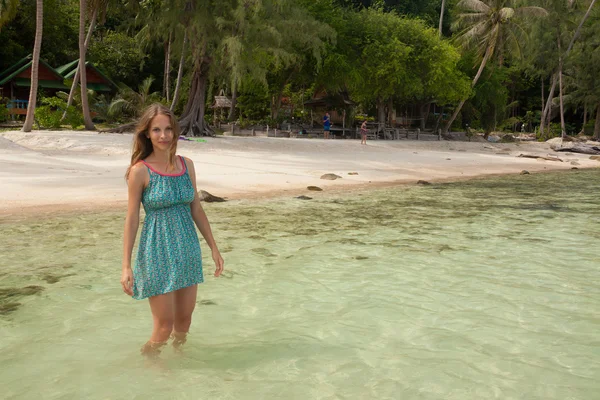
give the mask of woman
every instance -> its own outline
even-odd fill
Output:
[[[178,124],[170,110],[159,104],[154,104],[144,112],[136,129],[131,162],[126,174],[128,185],[128,207],[124,235],[124,253],[121,282],[124,292],[136,299],[148,298],[153,318],[153,330],[150,339],[141,349],[142,354],[156,358],[169,338],[173,337],[173,347],[178,350],[185,343],[196,301],[197,285],[203,282],[201,251],[194,224],[198,227],[211,251],[216,266],[215,277],[219,276],[223,270],[224,263],[212,234],[209,222],[202,208],[197,193],[194,163],[189,159],[175,155],[180,132]],[[141,235],[135,269],[131,268],[132,251],[139,223],[140,202],[144,205],[146,215]]]
[[[360,129],[361,137],[361,144],[362,144],[366,145],[368,129],[367,126],[367,120],[364,120],[361,126],[361,131]]]

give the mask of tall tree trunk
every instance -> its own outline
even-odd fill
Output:
[[[386,117],[385,108],[385,100],[380,97],[378,97],[377,102],[378,122],[381,124],[385,124]]]
[[[544,82],[544,78],[542,76],[541,79],[541,110],[544,110],[545,106],[544,104],[545,100]],[[543,120],[541,117],[540,124],[540,137],[543,138],[544,136],[544,125],[545,125]]]
[[[587,123],[587,105],[584,101],[583,119],[582,128],[580,134],[585,134],[585,126]]]
[[[183,68],[185,57],[185,52],[187,41],[187,28],[184,32],[184,36],[181,53],[180,61],[179,65],[178,70],[177,80],[172,102],[170,108],[172,112],[176,106],[179,99],[180,93],[181,84],[183,73]]]
[[[440,109],[439,117],[438,118],[435,125],[434,129],[434,133],[437,132],[441,122],[443,118],[444,109],[443,105]]]
[[[594,130],[594,137],[596,141],[600,140],[600,102],[597,106],[597,110],[596,115]]]
[[[483,58],[478,71],[472,82],[472,88],[474,88],[482,73],[487,63],[493,52],[493,47],[489,46],[488,47],[485,54]],[[467,99],[464,99],[459,103],[450,119],[444,129],[444,133],[448,133],[454,121],[460,112],[465,103]]]
[[[566,132],[564,116],[563,93],[562,73],[563,67],[563,62],[561,52],[560,34],[557,40],[558,44],[559,60],[559,93],[560,109],[561,131],[561,136],[562,138],[566,137]]]
[[[588,9],[586,13],[582,19],[564,55],[564,58],[568,57],[569,54],[575,42],[579,36],[583,25],[589,16],[592,9],[596,1],[597,0],[592,0]],[[553,79],[550,91],[546,105],[542,113],[542,118],[543,122],[546,118],[549,118],[548,114],[551,107],[551,103],[556,85],[558,79]],[[554,73],[553,78],[557,75]]]
[[[26,118],[22,131],[25,132],[30,132],[33,125],[36,105],[38,85],[39,60],[41,48],[43,27],[43,0],[36,0],[36,31],[33,51],[31,73],[31,83],[30,94]]]
[[[171,46],[172,36],[172,32],[170,32],[169,37],[165,45],[165,60],[164,64],[163,87],[163,95],[168,103],[170,100],[170,68],[171,70],[170,61]]]
[[[442,0],[440,17],[439,20],[439,36],[441,39],[442,35],[442,32],[443,20],[445,9],[445,0]]]
[[[79,82],[80,73],[79,68],[79,64],[76,68],[75,75],[74,75],[67,103],[67,108],[71,106],[73,101],[74,96],[77,86]],[[88,30],[84,45],[86,53],[88,48],[91,37],[96,25],[98,10],[94,9]],[[67,112],[66,109],[62,116],[61,120],[65,120]]]
[[[79,62],[80,77],[81,101],[85,130],[96,130],[90,115],[87,92],[87,82],[85,60],[86,56],[85,41],[85,35],[86,5],[86,0],[80,0],[80,9],[79,32],[79,53],[80,57]]]
[[[426,124],[430,113],[431,103],[427,103],[427,104],[420,107],[421,114],[421,118],[420,125],[422,131],[426,130]]]
[[[206,56],[207,45],[205,40],[198,55],[195,55],[195,61],[192,76],[192,80],[188,100],[183,113],[180,119],[181,133],[184,135],[198,136],[203,135],[212,135],[212,131],[204,119],[205,113],[207,85],[211,59]],[[190,40],[194,40],[194,35],[192,35]],[[192,48],[196,47],[192,43]]]
[[[231,121],[235,120],[236,114],[235,112],[237,100],[237,84],[234,79],[232,86],[232,94],[231,105],[229,115],[229,121]]]

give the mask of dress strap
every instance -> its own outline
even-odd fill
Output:
[[[149,166],[144,160],[140,160],[146,167],[150,176],[152,176],[152,172],[153,172]]]

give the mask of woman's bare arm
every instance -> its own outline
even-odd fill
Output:
[[[139,225],[139,216],[142,194],[149,178],[148,173],[144,165],[140,163],[132,167],[128,180],[128,208],[125,222],[123,246],[122,275],[121,282],[124,290],[127,294],[132,295],[133,279],[133,275],[131,271],[131,261],[133,248]]]
[[[222,272],[224,263],[217,246],[207,217],[201,205],[200,199],[197,192],[195,168],[193,163],[190,159],[185,158],[187,169],[188,167],[188,172],[191,179],[195,194],[193,202],[191,204],[191,209],[192,217],[194,221],[212,252],[213,260],[215,261],[216,267],[215,276],[219,276]]]

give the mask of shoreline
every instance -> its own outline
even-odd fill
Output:
[[[448,141],[370,141],[368,146],[361,146],[358,140],[334,140],[271,138],[220,137],[207,139],[204,143],[182,141],[178,142],[178,153],[191,159],[196,167],[198,189],[231,201],[291,198],[302,195],[318,198],[320,194],[340,194],[377,188],[415,185],[420,179],[432,183],[444,183],[518,174],[523,170],[536,173],[600,168],[600,163],[582,154],[553,152],[548,144],[535,142],[503,143]],[[41,131],[32,133],[0,132],[0,220],[70,214],[84,212],[127,211],[127,191],[123,175],[130,158],[132,134],[100,134],[96,132],[64,131]],[[522,158],[519,154],[560,157],[564,162]],[[333,173],[343,177],[334,181],[322,180],[320,175]],[[308,191],[307,186],[320,186],[324,192]]]
[[[35,218],[66,217],[86,212],[97,213],[122,213],[124,219],[127,209],[127,200],[119,200],[118,201],[81,204],[81,202],[44,204],[20,206],[16,205],[0,209],[0,222],[19,220],[28,220]],[[277,200],[282,199],[302,201],[295,198],[302,195],[315,198],[324,195],[346,195],[356,193],[363,193],[368,190],[373,189],[378,190],[383,189],[422,186],[416,181],[409,181],[399,180],[397,181],[375,182],[363,184],[339,184],[331,187],[326,191],[310,191],[305,188],[272,190],[263,192],[239,192],[223,196],[227,201],[223,203],[210,203],[215,205],[239,201],[252,200]],[[431,185],[440,184],[457,183],[503,177],[512,177],[521,175],[520,171],[486,174],[467,176],[459,176],[427,180]],[[556,173],[571,173],[572,169],[551,169],[532,172],[529,175]],[[592,170],[598,167],[588,167],[586,168],[578,168],[578,170]],[[203,201],[203,206],[205,209],[207,203]]]

